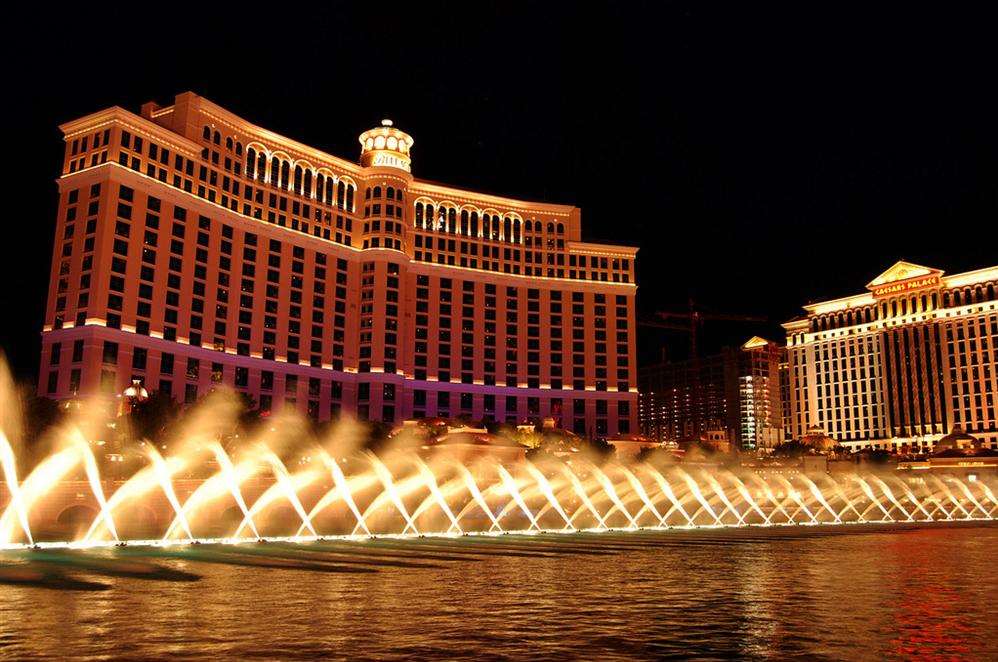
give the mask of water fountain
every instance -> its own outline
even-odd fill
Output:
[[[208,431],[188,428],[187,438],[163,455],[149,443],[141,445],[141,462],[130,476],[112,480],[102,475],[93,444],[80,424],[70,422],[56,434],[52,450],[29,466],[0,429],[0,467],[5,481],[0,486],[0,548],[51,547],[83,548],[128,544],[170,546],[200,542],[307,541],[323,538],[361,539],[373,536],[411,537],[718,527],[834,526],[895,523],[994,520],[998,514],[995,478],[888,472],[809,475],[795,473],[764,476],[743,468],[735,470],[651,462],[598,462],[581,457],[507,462],[483,454],[460,456],[450,451],[422,451],[402,446],[373,452],[357,450],[335,431],[328,438],[293,444],[294,453],[272,441],[277,421],[261,436],[225,446]],[[67,534],[67,512],[85,520]]]

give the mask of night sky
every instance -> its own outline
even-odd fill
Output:
[[[719,323],[707,329],[706,349],[741,341],[756,332],[775,336],[806,301],[852,294],[900,257],[953,272],[998,264],[998,114],[995,99],[997,52],[993,17],[952,3],[937,3],[935,12],[880,3],[620,3],[616,5],[483,3],[326,3],[315,9],[276,4],[262,14],[248,4],[215,13],[191,4],[147,15],[87,2],[75,10],[9,16],[6,40],[6,209],[0,342],[21,378],[34,378],[51,257],[58,173],[64,148],[57,124],[115,104],[134,111],[147,99],[168,103],[176,93],[191,89],[257,124],[345,158],[358,158],[357,134],[387,117],[414,136],[414,175],[475,190],[582,207],[585,240],[638,245],[639,314],[684,308],[691,295],[707,309],[765,315],[770,325]],[[686,338],[643,331],[638,338],[643,358],[657,357],[663,340],[676,358],[685,352]]]

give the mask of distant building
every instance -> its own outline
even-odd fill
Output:
[[[720,354],[699,359],[674,362],[666,362],[641,368],[639,372],[639,417],[643,434],[654,439],[663,440],[698,439],[710,429],[720,429],[733,434],[735,425],[729,416],[730,394],[725,394],[724,356]]]
[[[778,368],[779,372],[780,397],[782,412],[782,419],[783,435],[785,440],[789,440],[793,439],[791,427],[790,386],[790,380],[789,363],[787,359],[787,353],[783,350]]]
[[[781,398],[780,368],[784,349],[778,344],[756,336],[738,348],[727,348],[714,355],[677,362],[667,362],[642,368],[639,374],[639,413],[643,434],[661,441],[718,438],[718,431],[724,431],[729,442],[743,449],[772,448],[784,440],[784,409]]]
[[[783,350],[777,343],[755,336],[741,346],[735,357],[734,363],[738,381],[739,432],[736,438],[743,449],[772,448],[784,441],[783,408],[781,397],[780,365],[783,361]]]
[[[838,443],[849,448],[866,448],[931,450],[942,437],[958,426],[978,439],[984,447],[998,448],[998,266],[947,276],[942,270],[899,261],[868,284],[864,293],[804,306],[806,314],[783,325],[787,332],[788,370],[790,385],[790,433],[797,439],[813,426],[823,428]]]

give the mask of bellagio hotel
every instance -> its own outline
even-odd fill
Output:
[[[343,414],[388,422],[429,415],[521,423],[551,417],[562,427],[593,436],[623,435],[636,429],[635,248],[583,242],[579,207],[519,200],[419,180],[411,172],[412,137],[386,121],[360,135],[360,163],[337,157],[261,128],[191,92],[178,95],[170,106],[145,103],[138,115],[115,106],[64,124],[65,147],[38,393],[58,399],[121,393],[134,382],[191,403],[221,382],[250,395],[264,412],[291,406],[320,421]]]
[[[864,293],[805,306],[806,315],[784,324],[788,337],[789,433],[795,439],[818,427],[846,447],[896,449],[906,445],[914,449],[930,450],[938,439],[957,427],[979,439],[985,446],[998,447],[998,266],[948,276],[942,270],[899,261],[867,285]]]

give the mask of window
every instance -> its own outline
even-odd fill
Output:
[[[147,363],[147,357],[148,353],[145,348],[136,348],[133,350],[132,361],[132,368],[138,370],[145,370]]]
[[[117,364],[118,348],[118,344],[114,342],[105,341],[103,347],[103,362],[109,364],[113,365]]]

